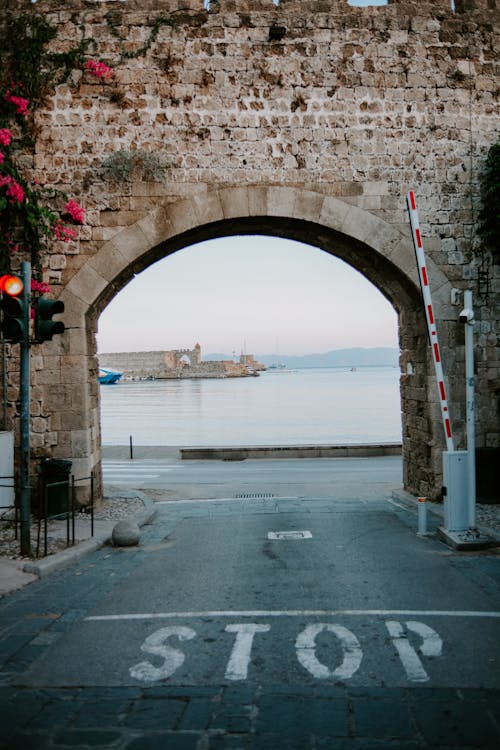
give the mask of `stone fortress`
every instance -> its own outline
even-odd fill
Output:
[[[202,361],[201,348],[198,342],[192,350],[184,349],[161,351],[105,353],[99,355],[99,363],[101,367],[121,371],[125,380],[166,379],[230,378],[237,377],[245,377],[257,375],[259,371],[266,369],[264,365],[257,362],[252,355],[242,354],[239,361],[227,360]]]
[[[49,52],[66,53],[80,43],[88,56],[112,66],[113,76],[108,82],[95,77],[79,62],[36,109],[33,148],[23,156],[27,171],[45,187],[70,193],[88,212],[75,242],[50,242],[40,260],[44,280],[65,304],[65,334],[32,349],[31,440],[33,462],[45,457],[71,459],[76,478],[94,473],[96,492],[101,492],[101,436],[96,331],[102,310],[137,273],[175,252],[210,239],[244,234],[277,236],[301,242],[342,259],[366,277],[390,301],[398,315],[404,488],[413,493],[431,498],[441,496],[444,435],[405,198],[409,188],[416,192],[456,448],[464,450],[466,416],[464,327],[459,318],[465,289],[474,294],[476,446],[493,452],[500,447],[500,268],[498,255],[483,247],[477,236],[481,201],[479,185],[488,153],[500,136],[498,99],[499,33],[498,0],[454,0],[412,0],[391,0],[387,6],[356,8],[341,0],[212,0],[207,8],[202,0],[37,0],[0,0],[0,27],[21,14],[45,19],[56,31]],[[19,354],[15,345],[7,356],[7,429],[14,430],[19,447]],[[124,161],[136,168],[123,175],[118,168]]]

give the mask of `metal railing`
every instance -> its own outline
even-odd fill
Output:
[[[46,481],[45,477],[40,477],[40,495],[41,501],[39,505],[37,535],[36,557],[40,557],[40,538],[43,525],[43,557],[48,555],[48,520],[66,519],[66,548],[75,545],[75,530],[77,513],[90,513],[90,534],[93,538],[95,525],[94,516],[94,475],[92,471],[89,476],[76,479],[73,475],[57,481]],[[76,493],[76,485],[82,482],[89,482],[90,490],[90,501],[87,505],[78,507],[75,501]],[[59,493],[66,494],[66,507],[59,513],[51,512],[49,500],[54,491],[59,489]],[[63,493],[66,488],[67,492]]]

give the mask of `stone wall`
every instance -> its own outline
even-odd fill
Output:
[[[246,366],[229,360],[211,361],[201,361],[200,350],[194,349],[193,354],[193,364],[186,364],[180,360],[189,350],[105,353],[99,354],[99,363],[101,367],[117,370],[123,372],[123,380],[160,379],[171,379],[245,377],[249,374]]]
[[[406,487],[429,497],[439,494],[443,437],[410,236],[404,196],[409,187],[416,189],[433,290],[457,447],[464,446],[464,328],[457,322],[461,299],[450,290],[473,289],[476,315],[477,445],[499,445],[499,316],[500,272],[497,261],[474,240],[479,208],[478,180],[489,147],[498,137],[498,13],[495,0],[461,0],[453,14],[449,0],[395,0],[385,7],[359,9],[337,0],[220,0],[205,11],[201,0],[130,0],[123,2],[40,0],[34,4],[0,0],[1,17],[20,12],[44,14],[58,29],[53,51],[67,50],[83,37],[93,39],[92,55],[114,67],[114,79],[107,84],[76,68],[36,115],[36,149],[25,165],[44,185],[71,192],[88,210],[76,244],[52,243],[43,258],[44,278],[65,301],[67,333],[57,342],[33,348],[33,423],[35,454],[72,457],[81,476],[100,467],[99,396],[94,332],[100,312],[133,275],[157,260],[201,239],[240,233],[267,233],[307,242],[348,261],[378,287],[398,311],[402,357],[401,389]],[[139,161],[128,179],[115,179],[106,166],[116,153],[150,153],[165,179],[154,178]],[[16,347],[9,359],[10,419],[17,415]]]

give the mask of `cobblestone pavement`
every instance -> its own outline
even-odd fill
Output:
[[[6,750],[110,748],[121,750],[389,750],[416,750],[422,748],[499,750],[500,691],[477,690],[368,688],[281,686],[271,687],[245,686],[121,688],[53,689],[0,689],[2,733],[1,747]]]
[[[123,591],[126,598],[128,581],[143,567],[147,555],[156,554],[170,532],[176,528],[171,508],[162,519],[144,528],[143,551],[101,549],[79,562],[4,598],[1,604],[0,657],[0,749],[5,750],[83,750],[99,748],[117,750],[429,750],[497,750],[500,746],[500,690],[480,687],[386,686],[356,686],[340,680],[332,684],[319,681],[307,683],[252,680],[240,684],[213,680],[214,684],[168,684],[167,680],[144,686],[106,684],[105,668],[97,672],[94,685],[59,683],[52,688],[49,681],[29,679],[28,669],[47,653],[54,661],[54,668],[60,668],[58,647],[88,614],[97,611],[112,591]],[[491,577],[491,587],[487,595],[498,596]],[[81,645],[81,661],[86,660],[85,644]],[[491,557],[488,570],[498,563]],[[221,503],[219,513],[229,513]],[[108,645],[122,647],[120,642]]]

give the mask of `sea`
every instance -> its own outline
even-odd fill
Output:
[[[401,420],[398,367],[359,367],[355,369],[338,367],[289,370],[269,370],[256,377],[241,378],[138,381],[121,381],[113,385],[100,385],[102,441],[104,445],[126,445],[132,438],[133,445],[156,446],[261,446],[364,444],[401,441]]]

